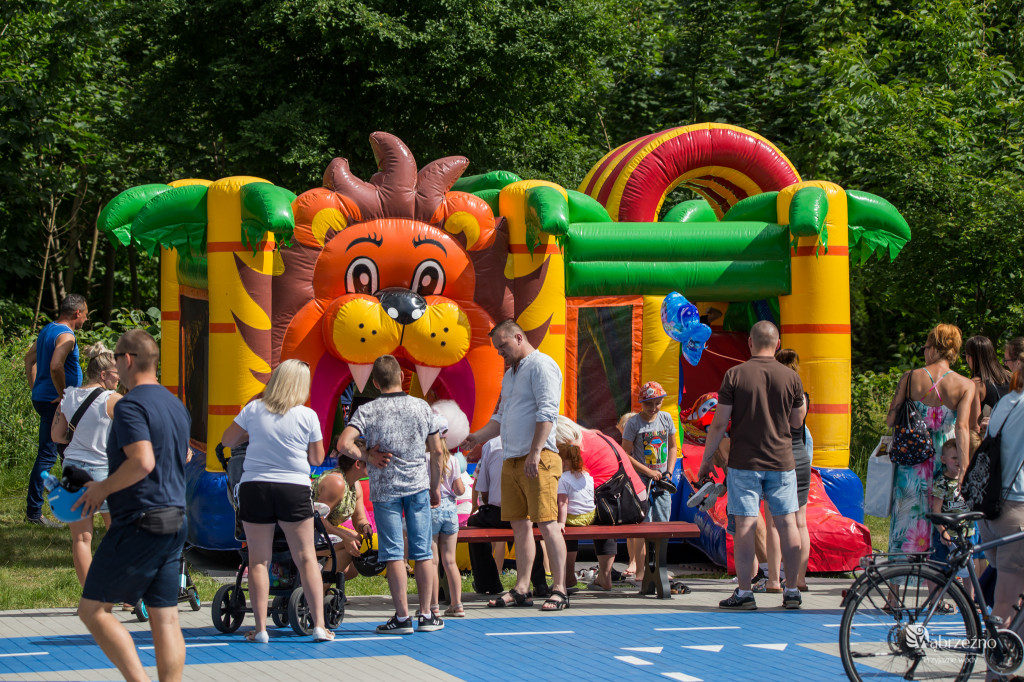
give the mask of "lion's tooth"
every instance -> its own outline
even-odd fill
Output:
[[[425,397],[442,368],[416,365],[415,369],[419,382],[420,390]]]
[[[366,384],[370,376],[373,366],[372,364],[364,364],[348,363],[348,367],[359,391],[363,391]]]

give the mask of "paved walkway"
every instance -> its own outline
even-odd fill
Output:
[[[335,642],[316,644],[285,629],[272,630],[270,645],[245,644],[240,634],[253,626],[250,614],[237,634],[223,635],[213,628],[208,604],[194,614],[183,603],[180,615],[188,648],[185,680],[272,680],[304,679],[523,680],[613,680],[651,679],[689,681],[846,680],[837,647],[840,593],[850,580],[812,580],[801,611],[781,609],[781,595],[758,594],[758,612],[722,612],[716,606],[734,587],[728,580],[687,580],[694,593],[663,601],[618,589],[611,593],[580,592],[560,615],[543,614],[534,609],[488,609],[483,601],[466,596],[466,619],[448,619],[444,631],[401,637],[375,635],[374,628],[392,613],[386,597],[351,597]],[[120,678],[70,609],[0,612],[0,680],[116,680]],[[151,674],[156,675],[149,627],[122,613]]]

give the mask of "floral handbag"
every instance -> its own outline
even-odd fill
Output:
[[[889,457],[893,464],[904,466],[912,466],[920,464],[933,457],[935,453],[931,433],[924,419],[914,407],[910,398],[910,388],[911,378],[908,374],[906,382],[906,396],[897,410],[892,442],[889,451]]]

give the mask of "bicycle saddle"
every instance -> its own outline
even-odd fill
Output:
[[[962,523],[984,519],[985,517],[984,512],[972,511],[969,511],[956,514],[930,513],[925,513],[925,518],[933,523],[949,527],[958,525]]]

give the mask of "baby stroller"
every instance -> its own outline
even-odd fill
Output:
[[[283,531],[278,527],[275,533],[271,566],[269,615],[277,627],[291,626],[298,635],[310,635],[315,624],[305,597],[297,568],[292,560]],[[247,598],[248,587],[245,579],[249,565],[248,549],[244,545],[240,552],[242,561],[237,571],[234,582],[221,587],[214,597],[211,608],[213,624],[220,632],[229,633],[239,629],[246,613],[251,613]],[[319,513],[314,512],[314,536],[317,551],[330,551],[325,565],[333,570],[321,570],[325,588],[324,611],[326,628],[334,630],[343,621],[345,608],[344,575],[336,571],[337,562],[334,548]],[[230,458],[224,458],[224,446],[218,443],[215,454],[227,473],[229,498],[235,511],[236,525],[235,538],[244,543],[244,533],[238,517],[236,489],[241,477],[245,446],[236,446]]]

